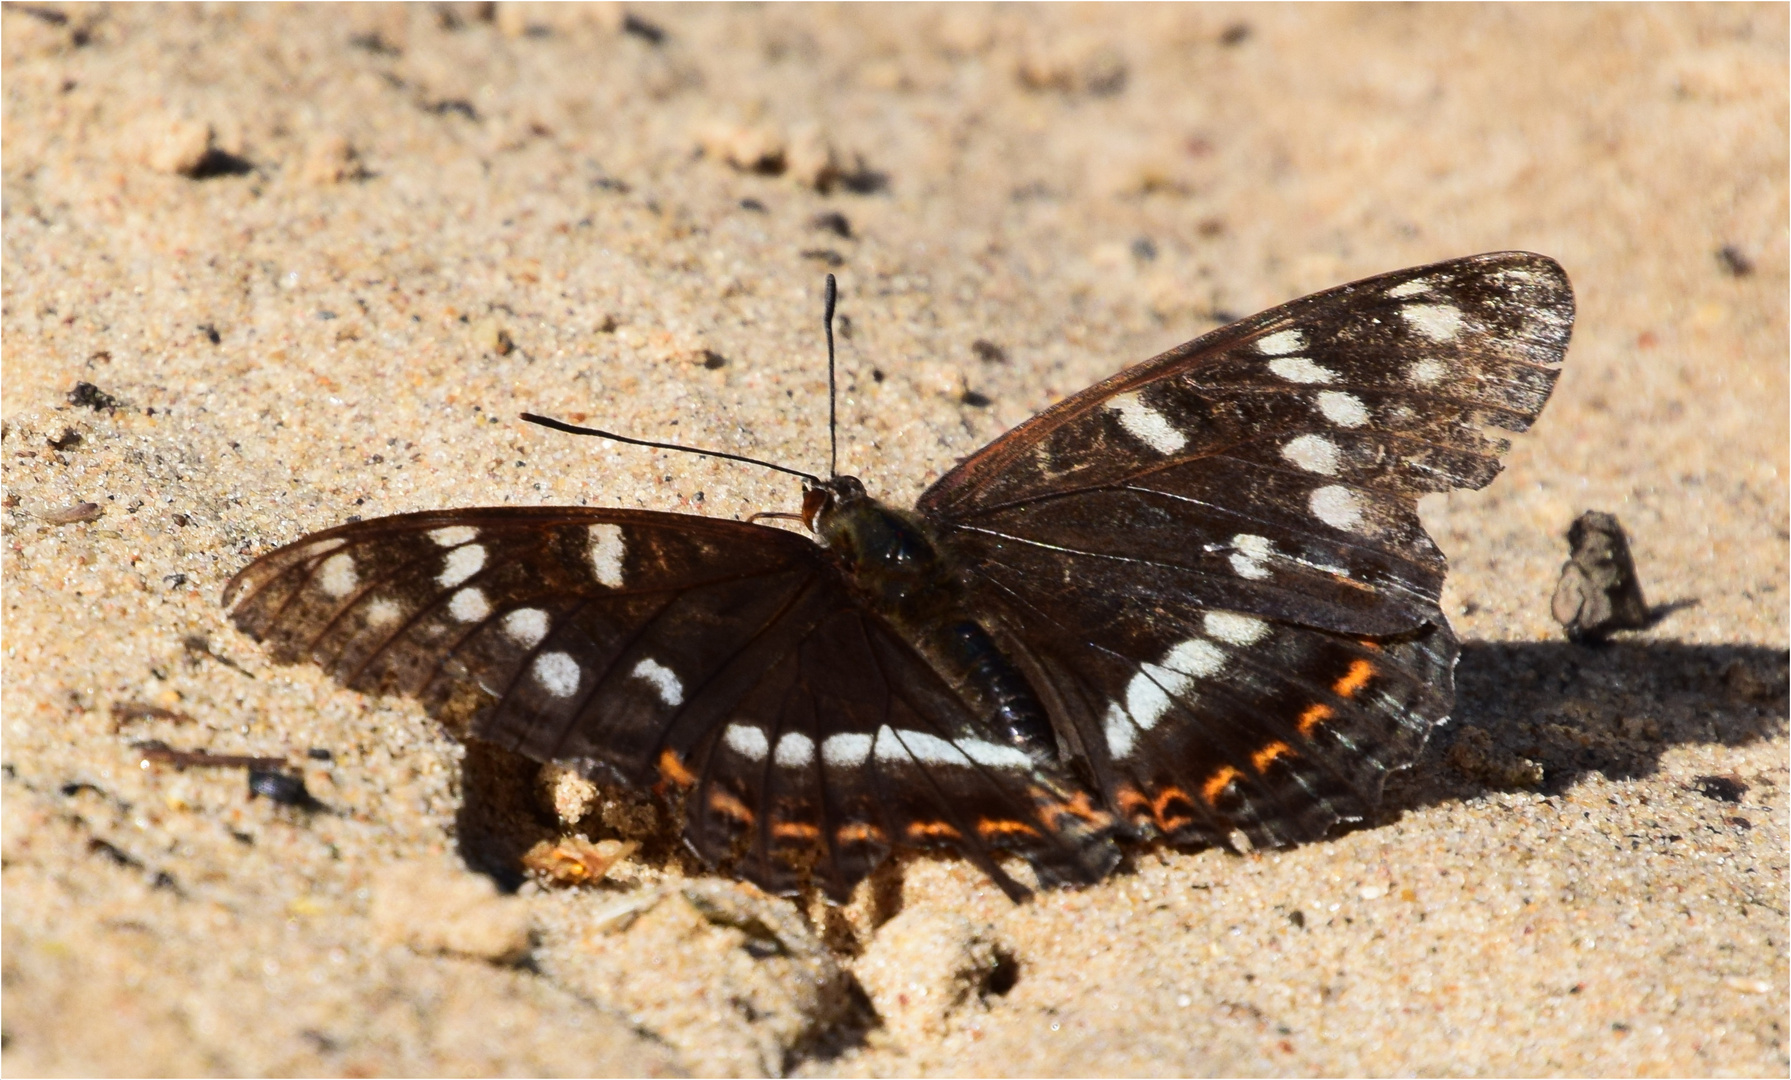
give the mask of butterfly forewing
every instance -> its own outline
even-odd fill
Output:
[[[939,480],[919,501],[1010,649],[1051,697],[1061,740],[1089,764],[1110,806],[1135,822],[1179,839],[1217,839],[1239,829],[1255,843],[1309,839],[1374,807],[1386,773],[1409,763],[1450,708],[1456,644],[1437,605],[1446,563],[1416,516],[1421,494],[1490,483],[1507,444],[1484,429],[1525,430],[1547,400],[1566,346],[1574,307],[1562,270],[1543,256],[1504,252],[1402,271],[1310,296],[1208,335],[1123,372],[1028,421]]]
[[[978,715],[883,621],[863,608],[818,546],[796,534],[749,524],[647,512],[544,508],[473,510],[405,515],[330,529],[257,560],[229,585],[225,599],[239,628],[269,644],[277,661],[313,660],[351,689],[414,694],[457,735],[490,741],[538,760],[571,763],[597,778],[685,796],[688,838],[698,853],[776,891],[788,891],[811,879],[840,899],[896,845],[962,850],[1017,896],[1022,891],[993,861],[1001,850],[1026,856],[1046,881],[1096,881],[1118,856],[1106,837],[1116,824],[1100,814],[1063,814],[1074,801],[1067,781],[980,731]]]

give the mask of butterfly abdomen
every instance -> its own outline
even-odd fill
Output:
[[[901,629],[947,680],[977,707],[977,712],[999,733],[1043,766],[1055,760],[1055,740],[1047,715],[1030,683],[1006,658],[971,611],[959,576],[922,521],[870,498],[855,479],[843,476],[832,483],[828,500],[814,518],[817,533],[870,606]]]

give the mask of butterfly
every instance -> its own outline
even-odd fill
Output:
[[[1116,374],[1022,423],[949,471],[908,512],[879,503],[850,475],[803,476],[802,533],[755,522],[636,510],[575,507],[452,509],[360,521],[315,533],[253,561],[224,590],[231,619],[282,663],[313,661],[348,688],[412,695],[456,737],[488,741],[681,806],[685,841],[704,860],[779,894],[815,887],[839,901],[897,847],[949,849],[972,861],[1015,900],[1030,892],[1002,863],[1019,856],[1042,886],[1098,882],[1116,868],[1124,839],[1256,848],[1312,841],[1376,811],[1387,775],[1410,765],[1451,710],[1458,643],[1438,602],[1447,564],[1415,512],[1421,495],[1489,484],[1509,443],[1491,430],[1526,431],[1549,398],[1570,337],[1574,298],[1561,266],[1542,255],[1503,251],[1407,269],[1323,291],[1229,325]]]

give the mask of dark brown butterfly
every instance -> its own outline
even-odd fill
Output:
[[[1400,271],[1312,295],[1218,330],[1109,378],[1020,425],[948,473],[907,513],[874,502],[854,477],[806,477],[802,517],[821,542],[771,526],[677,514],[568,507],[464,509],[393,516],[321,531],[253,562],[225,590],[233,621],[283,662],[314,661],[353,689],[413,694],[452,731],[682,803],[688,844],[706,860],[780,893],[812,883],[841,899],[896,846],[953,848],[1018,898],[1026,892],[996,861],[1001,852],[1022,855],[1042,884],[1096,882],[1116,865],[1120,838],[1159,835],[1176,844],[1278,845],[1314,839],[1375,809],[1387,774],[1410,764],[1451,708],[1457,644],[1438,602],[1446,564],[1415,513],[1420,495],[1490,483],[1508,444],[1484,429],[1526,430],[1548,399],[1570,336],[1574,301],[1561,267],[1534,253],[1492,253]]]

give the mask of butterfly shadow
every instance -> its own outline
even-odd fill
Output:
[[[1701,742],[1737,746],[1784,733],[1787,726],[1787,650],[1758,646],[1618,641],[1594,645],[1565,642],[1465,642],[1456,675],[1457,689],[1454,718],[1434,734],[1428,748],[1411,769],[1389,781],[1382,817],[1447,801],[1463,801],[1500,790],[1532,790],[1557,795],[1592,773],[1619,781],[1650,776],[1659,769],[1661,756],[1674,746]]]

